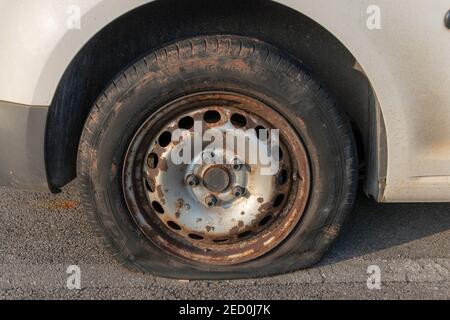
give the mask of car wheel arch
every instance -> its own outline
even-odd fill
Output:
[[[243,4],[236,2],[222,1],[209,5],[204,1],[190,1],[189,6],[180,1],[155,1],[135,9],[113,21],[95,35],[76,55],[67,68],[58,86],[49,110],[47,121],[45,149],[47,176],[51,190],[56,192],[76,177],[76,162],[78,145],[82,129],[94,100],[116,74],[132,62],[150,51],[170,42],[200,33],[223,33],[253,36],[274,44],[302,60],[328,88],[349,116],[353,124],[355,134],[360,142],[359,158],[366,160],[369,166],[365,173],[369,180],[366,190],[376,198],[381,198],[383,186],[380,182],[387,165],[379,161],[387,161],[386,135],[384,133],[384,121],[381,114],[381,110],[369,81],[361,68],[354,68],[360,64],[346,47],[324,27],[299,12],[274,2],[248,1]],[[318,37],[312,40],[309,36],[312,32]],[[175,5],[175,10],[169,11],[170,4]],[[309,39],[308,46],[303,46],[305,39]],[[160,31],[153,32],[159,26]],[[295,34],[296,40],[291,41]]]

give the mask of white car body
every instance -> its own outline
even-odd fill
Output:
[[[387,154],[386,181],[379,181],[383,190],[378,200],[386,202],[450,201],[450,30],[445,27],[443,19],[450,6],[450,2],[446,0],[282,0],[278,2],[307,16],[328,30],[351,52],[371,84],[383,116],[386,132]],[[0,101],[21,105],[25,116],[27,109],[37,107],[41,110],[40,117],[45,119],[45,111],[51,104],[59,83],[70,63],[83,46],[104,27],[122,15],[151,1],[143,0],[0,0]],[[45,172],[43,151],[36,150],[33,164],[28,163],[27,168],[34,167],[43,179]],[[368,28],[368,21],[371,17],[373,5],[380,8],[381,28]],[[29,149],[16,147],[15,153],[18,158],[24,159]],[[79,28],[70,28],[73,18],[80,8]],[[20,183],[21,174],[13,165],[8,171]],[[35,130],[33,134],[44,135],[44,130]],[[31,137],[26,135],[21,138],[23,142]],[[43,145],[37,145],[37,149],[44,149]],[[45,141],[42,136],[38,141]]]

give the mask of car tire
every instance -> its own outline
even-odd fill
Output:
[[[221,279],[254,278],[284,273],[309,267],[317,263],[337,236],[347,214],[352,210],[357,186],[357,156],[355,143],[349,120],[326,90],[307,70],[298,59],[265,42],[251,38],[231,35],[196,36],[166,45],[137,61],[117,76],[97,99],[85,124],[80,143],[78,157],[78,175],[80,182],[82,199],[97,234],[115,258],[122,264],[133,270],[170,278],[187,279]],[[298,217],[274,246],[266,249],[255,240],[253,254],[242,260],[232,260],[230,254],[211,260],[190,242],[184,251],[176,246],[184,241],[180,235],[172,235],[174,230],[167,231],[177,244],[171,244],[158,229],[162,222],[153,216],[159,215],[144,196],[140,184],[134,192],[126,183],[128,157],[139,133],[149,119],[163,116],[162,108],[170,102],[197,95],[200,92],[230,94],[229,100],[237,96],[272,107],[296,133],[305,157],[304,165],[308,167],[304,204],[298,204]],[[295,152],[287,156],[294,162],[300,157]],[[223,248],[235,248],[235,243],[222,244]],[[249,238],[246,245],[261,235],[256,234]],[[271,121],[268,116],[260,115],[261,121]],[[132,161],[143,161],[137,153]],[[203,251],[208,253],[208,244],[202,244]],[[140,220],[153,219],[147,226]],[[132,175],[140,178],[142,170]],[[291,181],[292,186],[298,188],[298,182]],[[157,127],[162,121],[152,120]],[[296,201],[295,197],[285,202]],[[174,111],[172,118],[179,114]],[[211,248],[216,248],[212,241]]]

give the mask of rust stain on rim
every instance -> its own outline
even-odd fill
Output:
[[[147,120],[138,131],[126,154],[123,172],[123,188],[126,202],[133,219],[147,238],[163,250],[181,258],[216,265],[232,265],[249,261],[259,257],[273,249],[285,240],[301,219],[307,204],[310,191],[310,172],[308,156],[300,137],[285,118],[275,109],[260,101],[240,94],[228,92],[203,92],[180,98],[167,104]],[[230,238],[208,238],[208,233],[214,232],[215,226],[208,225],[203,234],[193,232],[188,235],[184,233],[182,224],[174,224],[181,229],[167,227],[172,221],[167,216],[173,213],[158,215],[149,200],[148,191],[142,181],[135,178],[140,176],[136,171],[145,172],[143,162],[149,145],[160,130],[162,124],[178,119],[181,112],[191,112],[193,119],[201,119],[206,110],[215,110],[227,115],[227,110],[240,110],[247,118],[246,126],[254,127],[263,122],[271,128],[280,130],[280,137],[286,152],[283,161],[290,170],[287,182],[278,186],[277,192],[284,195],[276,209],[272,199],[257,197],[259,208],[252,222],[256,225],[261,224],[267,215],[275,213],[270,222],[258,227],[252,233],[246,234],[238,227],[243,225],[243,220],[236,220],[237,226],[229,230]],[[165,160],[163,165],[154,170],[149,170],[151,181],[163,171],[169,170]],[[175,218],[183,217],[181,205],[178,201],[179,208],[174,212]],[[242,217],[246,216],[246,212],[240,210],[237,214]],[[161,197],[162,187],[157,186],[157,192]],[[251,193],[254,188],[250,188],[247,192]],[[278,174],[272,178],[278,180]],[[213,125],[205,124],[205,128]],[[223,118],[217,124],[222,124]],[[198,224],[203,219],[197,219]]]

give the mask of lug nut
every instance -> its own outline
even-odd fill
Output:
[[[199,179],[194,175],[189,175],[186,179],[186,183],[190,186],[197,186],[199,183]]]
[[[216,206],[216,205],[218,201],[216,197],[213,195],[208,196],[205,200],[205,201],[208,207],[212,208],[212,207]]]
[[[233,169],[237,171],[240,170],[241,170],[242,166],[242,163],[237,159],[236,158],[233,162]]]
[[[245,193],[245,189],[241,187],[238,186],[238,187],[233,188],[233,193],[235,197],[240,197]]]

